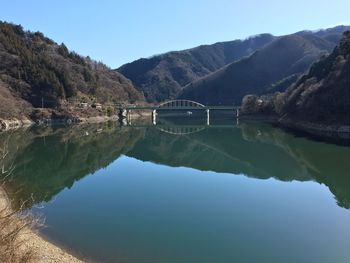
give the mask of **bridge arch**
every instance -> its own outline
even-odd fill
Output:
[[[190,100],[171,100],[162,103],[158,105],[158,108],[178,108],[194,107],[202,108],[206,106],[198,102]]]
[[[160,131],[170,134],[175,135],[187,135],[199,132],[206,129],[206,127],[184,127],[178,126],[180,127],[172,126],[167,126],[158,128]]]

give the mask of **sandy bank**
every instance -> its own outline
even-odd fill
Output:
[[[34,262],[41,263],[53,263],[60,262],[65,263],[72,262],[74,263],[83,262],[60,248],[52,244],[41,237],[36,231],[26,227],[19,232],[18,239],[21,243],[19,247],[19,251],[25,251],[29,249],[34,252]],[[6,209],[7,214],[11,212],[7,196],[3,188],[0,187],[0,210]],[[14,220],[22,220],[18,217],[14,217],[13,221]],[[0,237],[3,235],[0,233]]]

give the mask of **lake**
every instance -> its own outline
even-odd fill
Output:
[[[71,126],[35,127],[0,134],[0,142],[8,141],[10,148],[7,164],[15,163],[14,174],[6,180],[5,188],[12,200],[12,205],[17,208],[26,199],[26,208],[45,217],[46,226],[41,231],[47,238],[77,254],[93,261],[136,263],[177,263],[196,262],[200,263],[251,262],[288,262],[350,263],[350,147],[321,141],[280,129],[269,124],[231,120],[213,120],[210,126],[205,126],[203,119],[179,121],[175,119],[161,122],[156,127],[142,122],[127,126],[121,126],[116,123]]]

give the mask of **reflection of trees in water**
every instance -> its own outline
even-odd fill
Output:
[[[301,138],[297,138],[290,134],[269,125],[254,123],[243,123],[239,126],[229,128],[205,129],[198,133],[189,134],[180,136],[164,133],[152,127],[144,128],[117,127],[113,124],[77,126],[66,128],[50,128],[42,129],[34,128],[24,131],[17,131],[12,134],[10,156],[16,165],[15,174],[7,183],[7,189],[15,198],[18,204],[21,199],[28,199],[33,193],[32,204],[50,200],[54,196],[66,187],[70,187],[78,180],[108,165],[123,154],[145,161],[149,161],[175,167],[183,166],[205,171],[213,171],[221,173],[243,174],[247,176],[264,179],[273,177],[279,180],[286,181],[297,180],[301,181],[314,180],[327,185],[336,197],[340,206],[348,208],[350,199],[350,179],[348,173],[350,169],[350,148],[316,142]],[[0,135],[0,141],[5,137]]]
[[[32,129],[23,133],[18,132],[16,138],[21,140],[13,140],[11,144],[17,144],[18,149],[17,153],[13,158],[16,165],[13,177],[6,184],[6,188],[18,205],[22,199],[32,199],[32,204],[50,200],[55,195],[65,188],[69,188],[78,180],[108,165],[120,156],[123,152],[128,150],[142,134],[142,130],[137,130],[129,131],[126,129],[119,129],[114,126],[102,125],[91,125],[81,126],[74,127],[38,130],[39,129]],[[20,146],[20,142],[25,142]]]
[[[138,141],[134,148],[127,154],[139,159],[176,167],[184,166],[202,170],[239,174],[264,179],[272,177],[283,181],[297,180],[301,181],[314,180],[327,185],[336,197],[340,206],[349,208],[350,194],[350,177],[348,173],[350,169],[350,162],[345,160],[350,158],[350,148],[329,144],[321,143],[302,138],[298,138],[291,134],[267,124],[253,123],[242,123],[239,127],[212,129],[207,129],[198,133],[185,136],[176,136],[169,134],[162,134],[154,129],[148,129],[143,140]]]
[[[177,167],[184,166],[195,168],[201,170],[207,170],[224,173],[243,174],[254,177],[263,178],[275,177],[281,180],[289,181],[297,178],[300,180],[310,180],[305,171],[298,166],[296,161],[287,154],[280,148],[273,145],[260,143],[256,141],[252,142],[242,138],[242,131],[237,127],[227,128],[207,129],[198,133],[190,134],[186,136],[177,136],[162,133],[154,129],[147,129],[145,138],[137,143],[133,149],[128,155],[144,160],[151,161]],[[271,161],[276,159],[276,155],[284,165],[282,166],[271,165]],[[286,167],[290,170],[289,174],[284,173]]]
[[[242,129],[243,137],[248,138],[253,141],[258,141],[275,145],[281,148],[293,158],[297,161],[300,166],[304,167],[312,180],[325,184],[336,197],[338,205],[345,208],[350,208],[350,147],[342,146],[326,143],[321,143],[303,138],[302,137],[298,138],[289,133],[284,132],[283,130],[274,128],[268,125],[262,130],[260,124],[242,124]]]

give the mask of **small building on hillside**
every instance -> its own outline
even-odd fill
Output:
[[[84,102],[80,102],[79,105],[80,108],[87,108],[88,107],[88,103]]]
[[[93,108],[100,110],[102,110],[102,104],[98,103],[94,103],[90,106]]]

